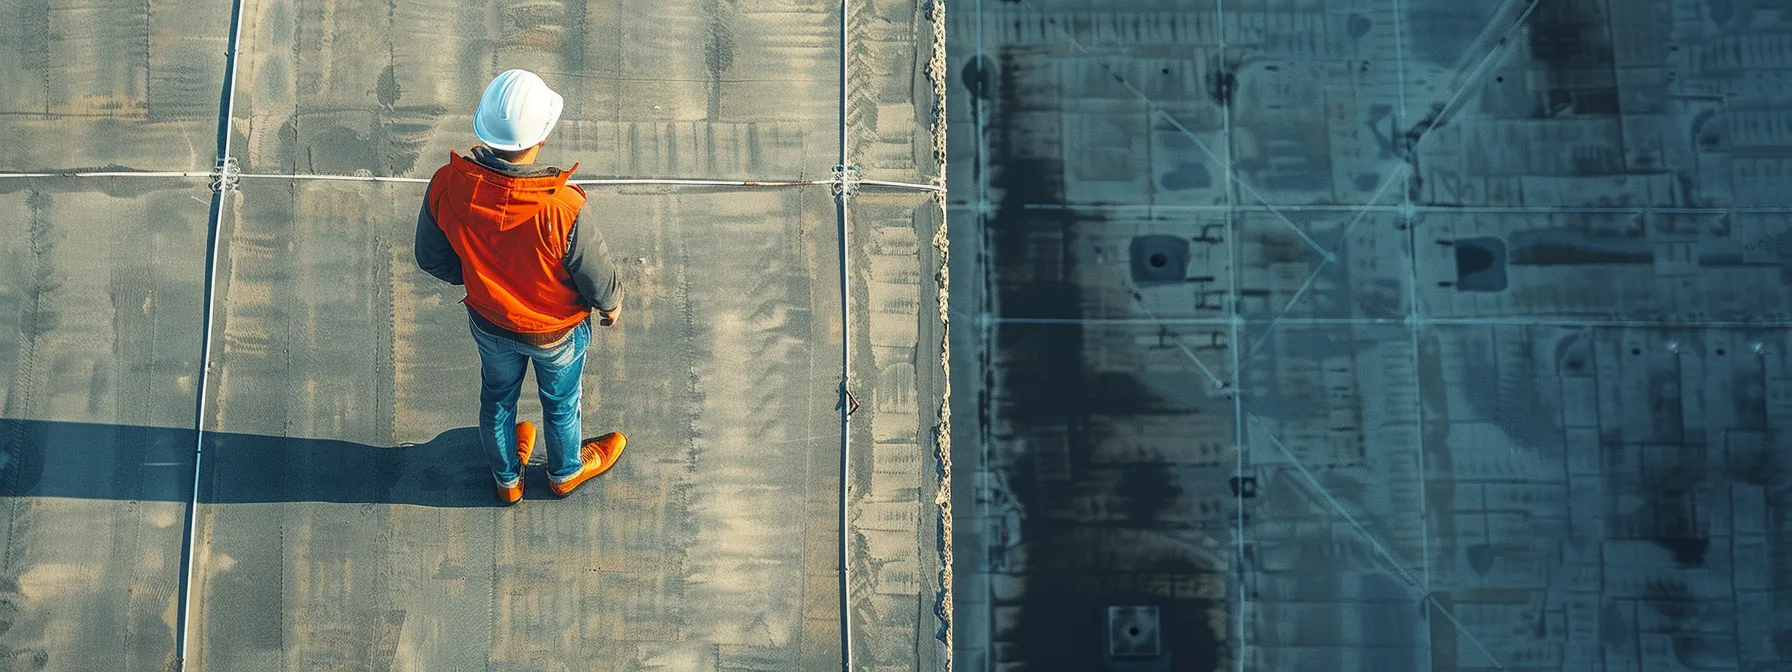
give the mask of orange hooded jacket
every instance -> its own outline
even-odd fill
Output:
[[[498,327],[524,336],[560,333],[586,319],[591,308],[614,309],[614,275],[595,281],[609,286],[605,297],[587,297],[567,267],[579,214],[587,198],[580,188],[566,183],[573,170],[535,169],[526,175],[508,174],[452,152],[448,163],[436,171],[425,199],[422,216],[434,221],[432,228],[419,221],[418,261],[427,271],[447,281],[463,280],[467,293],[464,302],[478,315]],[[447,269],[440,253],[426,249],[436,233],[427,229],[436,228],[458,260],[458,269]],[[608,271],[607,251],[596,231],[591,231],[603,269]]]

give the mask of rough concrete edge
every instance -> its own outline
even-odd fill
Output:
[[[942,643],[944,672],[953,670],[953,536],[950,387],[949,255],[947,198],[943,190],[934,194],[934,202],[938,210],[938,223],[931,242],[938,253],[940,267],[936,275],[937,308],[941,329],[941,365],[943,382],[938,421],[935,431],[938,488],[935,499],[939,536],[936,541],[941,562],[936,595],[935,614],[941,625],[937,638]],[[938,172],[935,178],[942,188],[947,184],[947,131],[946,84],[948,75],[946,41],[945,0],[931,0],[926,6],[932,34],[931,52],[926,65],[926,76],[933,88],[931,141]]]

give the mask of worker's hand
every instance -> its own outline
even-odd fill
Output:
[[[620,306],[617,309],[608,311],[597,309],[595,311],[599,319],[600,324],[604,326],[613,326],[619,320]]]

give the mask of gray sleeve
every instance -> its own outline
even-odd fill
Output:
[[[414,254],[418,265],[422,270],[443,281],[455,285],[463,285],[462,263],[430,211],[427,193],[419,213],[415,238]]]
[[[593,308],[606,311],[616,310],[620,305],[622,294],[606,242],[589,215],[588,208],[583,209],[575,221],[568,238],[567,248],[562,260],[563,266],[572,278],[573,284],[586,303]]]

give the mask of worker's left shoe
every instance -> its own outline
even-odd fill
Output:
[[[571,477],[563,481],[556,482],[550,475],[549,489],[555,496],[565,497],[581,484],[609,470],[616,463],[626,444],[626,436],[617,432],[612,432],[584,443],[581,448],[581,470]]]
[[[515,482],[511,485],[497,484],[497,493],[499,501],[506,505],[514,504],[522,498],[523,489],[521,472],[526,468],[533,451],[536,437],[536,430],[532,423],[526,421],[516,424],[516,439],[519,461],[519,474]]]

